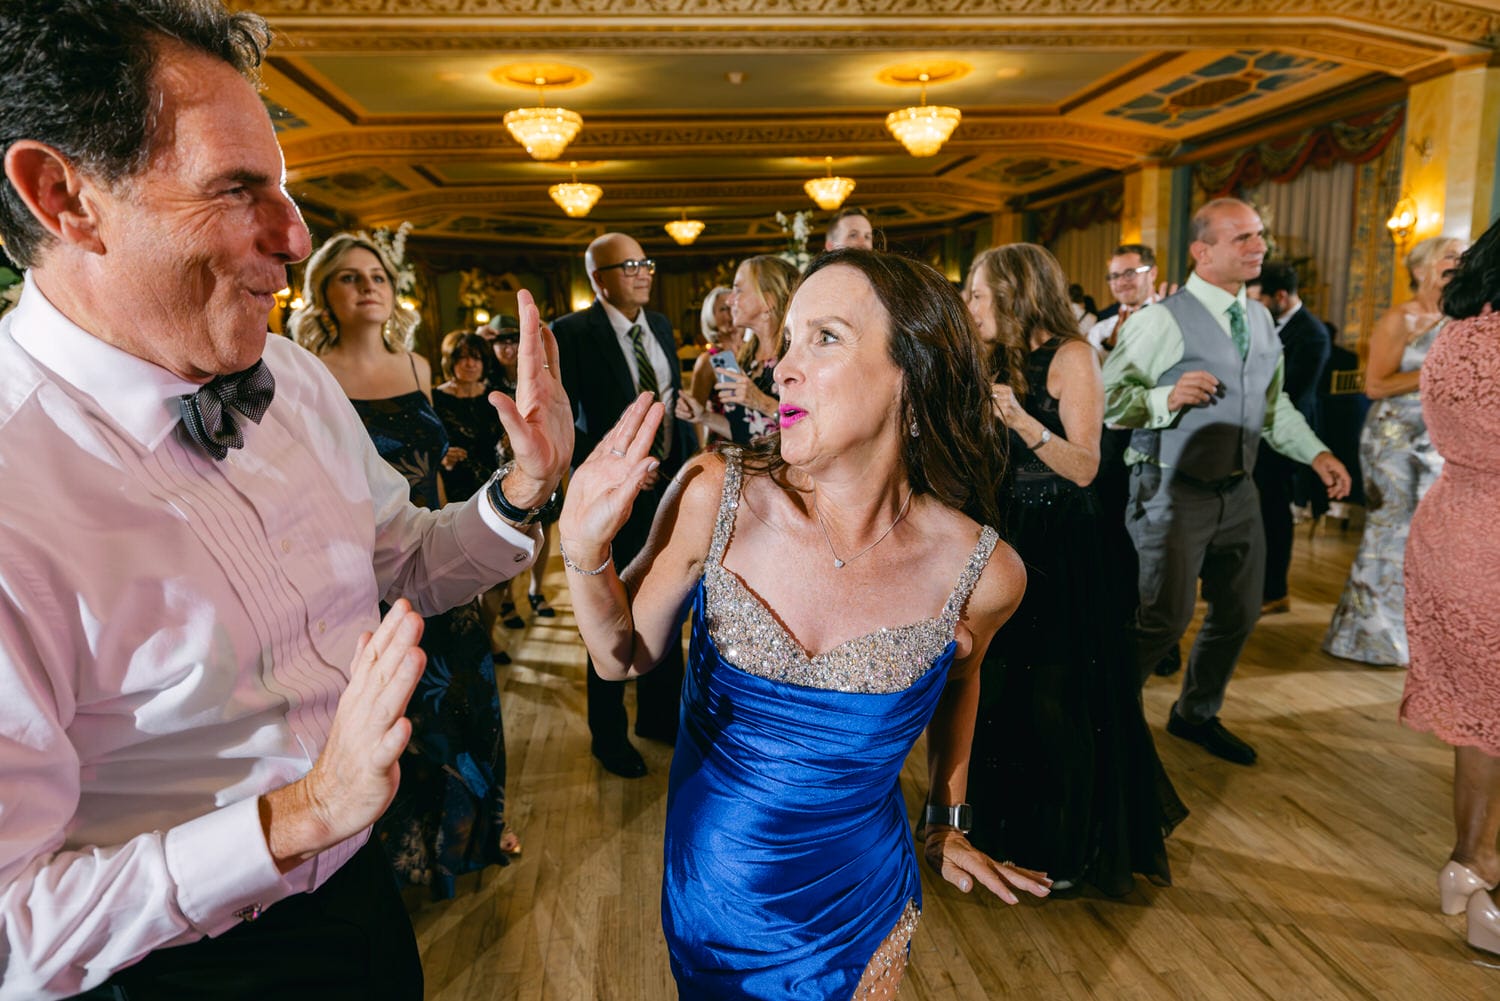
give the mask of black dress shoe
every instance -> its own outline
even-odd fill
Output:
[[[605,770],[615,775],[625,778],[638,778],[647,775],[647,767],[641,755],[626,739],[622,738],[617,742],[611,742],[607,744],[593,743],[592,748],[592,755],[598,759]]]
[[[1216,716],[1201,724],[1193,724],[1180,717],[1174,703],[1166,725],[1168,733],[1179,738],[1198,744],[1210,753],[1230,762],[1247,766],[1255,763],[1258,758],[1254,748],[1227,730]]]
[[[1181,654],[1179,648],[1174,647],[1153,668],[1153,673],[1160,677],[1168,677],[1176,673],[1181,667]]]

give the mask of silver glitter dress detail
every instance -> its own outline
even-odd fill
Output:
[[[999,537],[993,528],[985,527],[940,615],[903,626],[882,629],[848,641],[810,659],[771,612],[721,561],[732,536],[741,490],[740,454],[727,450],[723,498],[705,568],[706,626],[725,658],[743,670],[767,679],[816,688],[855,693],[893,693],[907,689],[929,670],[953,638],[963,607],[979,578]]]

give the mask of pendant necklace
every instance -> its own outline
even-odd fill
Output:
[[[829,550],[833,558],[833,565],[836,570],[842,568],[848,563],[855,561],[873,549],[889,535],[904,517],[907,512],[913,491],[909,489],[908,494],[895,518],[889,527],[873,542],[846,560],[839,558],[834,548],[817,504],[816,494],[813,501],[814,513]]]

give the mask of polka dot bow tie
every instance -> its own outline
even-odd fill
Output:
[[[262,359],[250,368],[240,372],[216,377],[195,392],[178,398],[183,425],[190,438],[215,460],[223,460],[230,449],[244,447],[244,436],[239,424],[240,415],[259,425],[274,396],[275,378]]]

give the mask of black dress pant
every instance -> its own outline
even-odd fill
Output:
[[[681,641],[670,645],[662,661],[650,672],[637,680],[637,708],[636,733],[643,737],[675,742],[678,726],[684,667]],[[623,701],[626,682],[605,680],[598,677],[590,657],[587,666],[587,692],[588,722],[594,746],[607,748],[627,739],[628,720]],[[631,560],[645,547],[656,511],[666,485],[665,479],[655,490],[643,492],[638,496],[630,518],[613,541],[612,554],[617,571],[622,573]]]
[[[291,896],[266,909],[258,919],[238,925],[219,937],[155,951],[136,964],[119,971],[103,985],[76,997],[88,1001],[283,1001],[422,1001],[423,977],[412,926],[402,904],[392,870],[379,844],[373,838],[317,891]]]
[[[1299,465],[1263,444],[1259,448],[1254,476],[1258,491],[1266,544],[1266,564],[1262,601],[1266,602],[1283,599],[1288,596],[1288,578],[1294,539],[1294,524],[1290,508]]]

